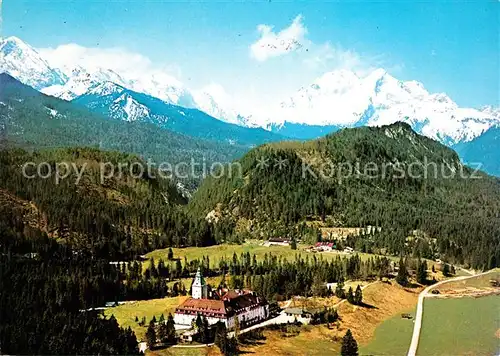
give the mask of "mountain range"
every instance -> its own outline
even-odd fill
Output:
[[[84,68],[80,66],[56,68],[46,61],[35,49],[16,37],[10,37],[0,41],[0,70],[8,73],[22,82],[46,94],[85,105],[92,110],[116,119],[149,122],[161,127],[192,136],[251,146],[286,138],[303,139],[316,138],[345,127],[374,126],[385,125],[399,121],[408,123],[415,131],[452,147],[463,147],[492,128],[500,127],[500,109],[492,107],[477,109],[460,107],[444,93],[430,93],[418,81],[400,81],[381,68],[362,76],[348,70],[337,70],[326,73],[269,110],[264,114],[242,113],[233,105],[233,101],[220,85],[212,85],[200,90],[192,90],[175,78],[157,70],[142,77],[134,77],[127,73],[117,73],[107,68]],[[497,159],[499,153],[493,152],[492,156]]]
[[[137,121],[151,123],[161,128],[187,135],[229,144],[251,147],[267,142],[283,140],[281,135],[259,128],[249,128],[221,121],[197,109],[188,108],[167,103],[167,102],[146,94],[133,91],[112,82],[107,81],[98,83],[90,87],[86,93],[75,98],[72,102],[104,115],[110,118],[125,121]]]
[[[481,110],[459,107],[444,93],[430,94],[421,83],[414,81],[400,81],[382,69],[377,69],[362,78],[349,70],[339,70],[326,73],[309,86],[302,88],[290,98],[280,104],[279,108],[273,112],[272,118],[262,121],[260,125],[268,125],[275,131],[280,132],[282,127],[295,124],[307,125],[341,127],[378,126],[390,124],[397,121],[406,122],[417,132],[448,145],[470,141],[492,127],[500,124],[500,111],[488,107]],[[292,136],[288,128],[288,135]],[[314,135],[313,131],[308,135]]]

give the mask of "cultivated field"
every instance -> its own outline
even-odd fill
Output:
[[[438,298],[427,298],[424,302],[424,315],[417,355],[495,355],[500,349],[500,296],[493,295],[478,298],[465,297],[444,299]]]
[[[137,337],[138,341],[144,340],[144,336],[150,321],[155,316],[157,321],[163,312],[165,318],[167,318],[169,313],[174,313],[176,307],[184,301],[188,297],[174,297],[172,298],[154,299],[134,302],[123,304],[119,306],[106,309],[104,312],[107,317],[114,315],[120,326],[124,328],[131,327]],[[140,321],[144,317],[146,317],[146,325],[140,326],[135,321],[136,315]]]

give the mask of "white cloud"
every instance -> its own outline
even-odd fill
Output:
[[[329,42],[322,45],[310,45],[311,49],[308,56],[302,62],[312,69],[327,70],[331,70],[332,68],[341,69],[347,69],[354,70],[358,69],[364,65],[359,54],[353,50],[345,50],[338,46],[334,47]]]
[[[258,61],[263,62],[271,58],[285,55],[291,53],[300,53],[295,64],[297,69],[302,64],[308,69],[316,73],[338,69],[347,69],[359,72],[364,72],[377,67],[378,61],[373,58],[362,58],[360,54],[353,50],[343,48],[339,45],[333,45],[329,42],[319,44],[314,42],[307,38],[308,30],[304,24],[302,15],[298,15],[289,26],[278,32],[273,31],[274,26],[261,24],[256,27],[260,34],[260,38],[250,46],[250,53],[252,57]]]
[[[307,33],[307,29],[304,25],[302,15],[298,15],[288,27],[283,29],[277,33],[273,31],[273,26],[263,24],[257,25],[257,30],[260,34],[260,38],[250,46],[250,54],[255,60],[263,62],[270,58],[280,56],[297,51],[308,44],[309,42],[305,37]]]
[[[177,66],[167,65],[162,66],[154,65],[149,58],[141,54],[132,52],[122,48],[108,48],[86,47],[75,44],[67,44],[52,48],[41,48],[36,50],[53,66],[58,68],[71,70],[74,66],[81,66],[90,70],[95,70],[103,68],[112,70],[130,79],[135,78],[139,78],[144,75],[172,73],[176,76],[180,76],[180,70]]]

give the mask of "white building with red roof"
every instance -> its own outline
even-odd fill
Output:
[[[208,299],[207,294],[207,285],[198,268],[192,288],[192,297],[177,307],[174,316],[175,323],[179,328],[186,327],[190,327],[199,315],[206,317],[210,326],[220,321],[224,322],[229,330],[234,327],[235,319],[238,318],[241,328],[249,326],[267,319],[269,316],[269,306],[266,300],[253,292],[240,290],[228,291],[220,296],[220,299]]]

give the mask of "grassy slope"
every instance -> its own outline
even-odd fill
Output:
[[[375,331],[374,337],[370,343],[360,348],[360,355],[385,355],[389,356],[406,355],[410,344],[414,323],[413,325],[413,320],[402,318],[400,314],[398,314],[380,324]],[[403,313],[407,313],[415,317],[415,309],[412,308],[401,312]]]
[[[500,296],[488,296],[479,298],[442,299],[432,298],[425,300],[425,310],[419,346],[417,355],[491,355],[498,352],[499,341],[495,334],[498,330],[500,323]]]
[[[147,350],[146,353],[147,356],[203,356],[207,355],[216,356],[222,355],[218,350],[216,346],[208,348],[169,348],[154,350],[155,351]]]
[[[175,297],[171,298],[168,298],[140,301],[124,304],[119,306],[106,309],[104,313],[107,317],[114,315],[121,327],[131,327],[137,337],[138,341],[143,341],[149,322],[155,315],[157,320],[163,312],[165,318],[167,318],[169,313],[174,313],[176,307],[184,301],[188,297]],[[139,326],[135,321],[136,315],[140,321],[145,315],[146,319],[146,326]]]
[[[336,355],[340,349],[340,343],[333,341],[334,337],[342,337],[347,329],[351,329],[361,348],[372,340],[377,326],[385,320],[399,316],[416,305],[419,289],[411,290],[406,290],[394,284],[376,283],[366,288],[363,292],[363,300],[376,308],[364,308],[353,306],[347,303],[341,304],[338,309],[341,320],[338,328],[334,327],[330,329],[323,325],[303,328],[298,336],[284,339],[279,337],[281,333],[276,331],[265,331],[267,339],[263,344],[244,348],[244,352],[249,352],[260,355]],[[411,329],[409,335],[411,336]]]
[[[258,260],[263,259],[265,254],[281,257],[288,259],[294,259],[297,254],[304,258],[322,258],[331,260],[340,257],[351,256],[336,252],[330,252],[312,253],[304,251],[305,245],[298,245],[298,250],[293,250],[288,246],[270,246],[268,247],[252,242],[241,245],[225,244],[201,248],[197,247],[179,248],[173,248],[174,257],[183,260],[185,256],[189,261],[196,259],[202,259],[204,255],[209,257],[212,266],[218,266],[218,262],[222,259],[230,260],[235,252],[239,258],[241,253],[245,253],[249,252],[251,255],[255,254]],[[147,259],[153,257],[157,263],[160,258],[167,262],[168,249],[160,249],[151,252],[146,255]],[[375,256],[375,255],[364,253],[358,253],[362,260]],[[389,258],[396,260],[398,258],[386,256]],[[148,265],[147,261],[144,266]]]

